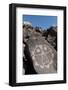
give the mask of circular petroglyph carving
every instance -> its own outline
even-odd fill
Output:
[[[51,60],[52,56],[51,53],[53,52],[47,51],[47,46],[44,47],[46,48],[42,48],[45,46],[41,45],[36,45],[36,49],[35,47],[33,57],[34,58],[37,63],[38,63],[41,68],[43,67],[44,68],[48,63],[50,65],[52,61]],[[46,53],[45,51],[46,49]],[[44,49],[44,50],[43,51],[43,49]]]

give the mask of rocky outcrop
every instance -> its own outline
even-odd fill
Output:
[[[50,27],[50,28],[43,32],[43,35],[48,42],[55,48],[56,51],[57,49],[57,27]]]
[[[57,71],[57,27],[50,27],[50,28],[46,30],[42,30],[36,27],[36,28],[31,27],[33,26],[26,25],[24,26],[23,27],[23,34],[24,32],[23,36],[24,52],[24,58],[23,56],[24,60],[23,59],[24,64],[23,65],[25,69],[25,74],[33,74],[40,73],[38,74],[49,73],[56,73]]]

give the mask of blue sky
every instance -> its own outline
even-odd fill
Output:
[[[43,28],[41,29],[46,29],[52,26],[57,26],[57,16],[43,16],[31,15],[24,15],[23,17],[24,21],[30,21],[31,22],[33,27],[37,27],[36,26]]]

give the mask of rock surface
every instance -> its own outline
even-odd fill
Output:
[[[34,28],[29,26],[25,26],[23,29],[23,34],[24,32],[23,37],[23,42],[25,46],[24,49],[24,63],[23,65],[25,69],[25,74],[37,74],[35,73],[41,74],[52,73],[56,73],[57,71],[57,29],[56,27],[52,27],[45,31],[43,31],[41,30],[40,32],[39,28]]]

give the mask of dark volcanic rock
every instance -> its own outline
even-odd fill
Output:
[[[45,31],[43,31],[43,35],[48,42],[57,50],[57,27],[51,27]]]
[[[23,36],[24,52],[24,57],[23,61],[24,63],[23,65],[25,70],[25,74],[33,74],[40,73],[38,74],[49,73],[53,73],[57,72],[57,50],[56,52],[57,48],[57,27],[52,27],[47,30],[39,30],[39,28],[35,27],[37,28],[34,28],[30,26],[24,26],[23,29]]]
[[[57,69],[56,71],[57,67],[57,60],[56,62],[57,58],[57,54],[55,49],[46,41],[44,37],[42,37],[38,36],[34,38],[34,36],[33,36],[30,38],[29,39],[27,42],[28,48],[29,46],[29,50],[31,57],[31,59],[33,63],[34,68],[37,73],[41,74],[45,73],[43,74],[48,73],[56,73]]]
[[[57,51],[57,27],[52,27],[47,30],[48,32],[47,40]]]

